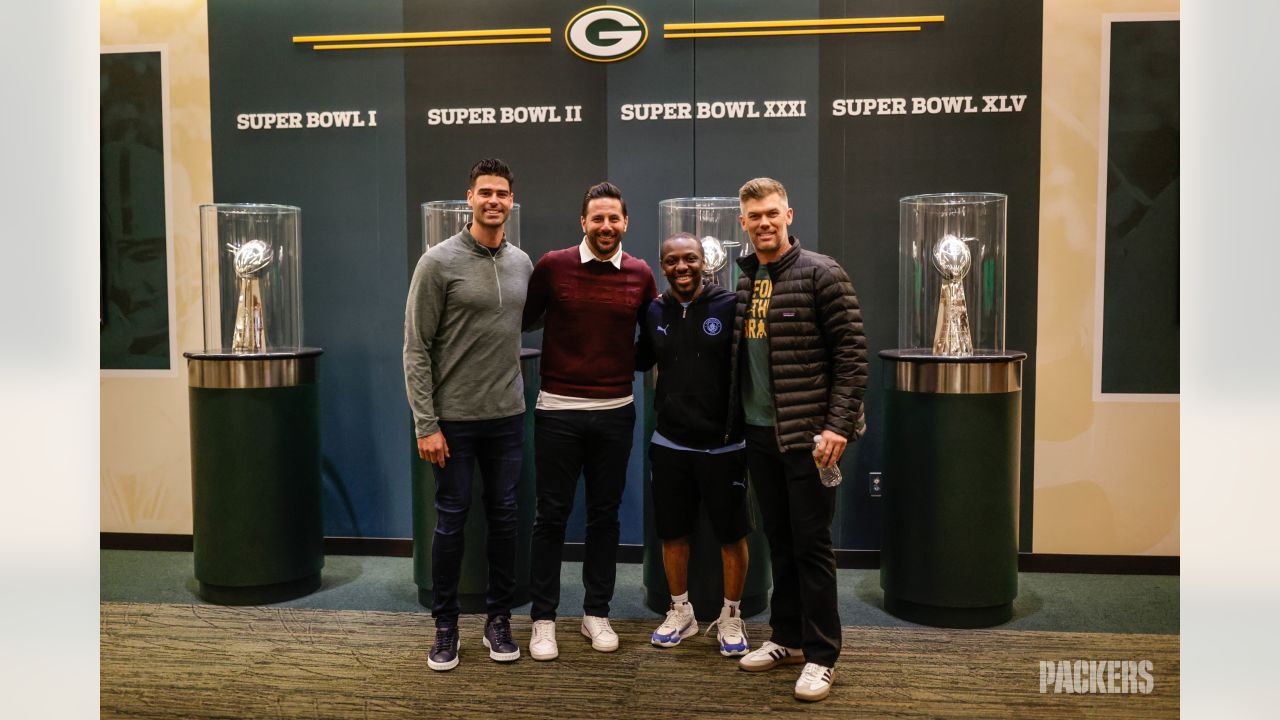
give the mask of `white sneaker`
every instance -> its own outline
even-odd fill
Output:
[[[656,646],[663,647],[673,647],[677,645],[686,637],[696,635],[699,629],[697,624],[692,605],[686,602],[678,604],[672,603],[664,621],[652,634],[651,643]]]
[[[556,629],[555,620],[541,620],[533,622],[529,649],[532,659],[540,661],[548,661],[558,658],[558,646],[555,634]]]
[[[592,648],[601,652],[612,652],[618,649],[619,641],[618,636],[611,627],[607,617],[593,616],[588,615],[583,617],[581,628],[581,633],[591,639]]]
[[[827,698],[833,683],[833,668],[826,667],[815,663],[807,663],[795,685],[794,697],[800,700],[809,701],[819,701]]]
[[[728,606],[724,606],[717,620],[712,622],[707,631],[709,635],[712,628],[718,628],[717,635],[721,654],[726,657],[746,655],[750,649],[744,623],[740,615],[740,611],[736,611]]]
[[[758,649],[747,654],[740,659],[739,663],[740,669],[753,672],[770,670],[779,665],[798,664],[804,662],[803,650],[798,648],[786,648],[771,641],[766,641]]]

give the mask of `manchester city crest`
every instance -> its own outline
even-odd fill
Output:
[[[723,324],[719,319],[712,317],[705,320],[702,326],[705,333],[710,336],[714,336],[719,334],[723,328]]]

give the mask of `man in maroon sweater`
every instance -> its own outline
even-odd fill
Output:
[[[636,331],[657,291],[653,274],[646,263],[623,252],[620,246],[628,224],[625,202],[618,188],[606,182],[591,187],[584,196],[580,221],[585,236],[579,245],[545,254],[536,265],[530,280],[523,318],[526,331],[544,322],[541,386],[535,409],[535,455],[537,506],[531,549],[532,635],[529,654],[536,660],[551,660],[558,656],[554,622],[559,601],[562,547],[579,475],[585,478],[587,520],[583,580],[585,591],[581,632],[599,652],[610,652],[618,648],[618,638],[607,620],[616,578],[615,556],[619,540],[619,510],[632,443],[635,411],[632,394]]]

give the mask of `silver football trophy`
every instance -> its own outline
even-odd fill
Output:
[[[707,234],[699,240],[703,250],[704,260],[704,266],[703,270],[704,280],[707,284],[717,284],[716,275],[728,262],[728,254],[723,243],[717,238]]]
[[[236,311],[232,351],[239,353],[260,353],[266,351],[266,333],[263,304],[259,276],[271,263],[272,257],[269,247],[262,240],[254,239],[237,246],[227,243],[227,249],[234,257],[234,268],[238,281],[239,292]]]
[[[948,234],[937,243],[933,255],[934,264],[944,279],[940,290],[938,310],[933,345],[934,354],[952,356],[966,356],[974,353],[962,280],[970,269],[971,255],[964,239]]]

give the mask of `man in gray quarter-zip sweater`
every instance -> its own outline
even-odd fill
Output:
[[[434,502],[437,516],[431,551],[435,641],[427,659],[432,670],[450,670],[459,663],[458,590],[464,546],[464,528],[472,496],[473,473],[479,463],[487,523],[488,588],[486,592],[487,616],[483,642],[493,660],[507,662],[519,659],[520,651],[511,634],[509,621],[514,592],[517,539],[516,485],[522,472],[525,406],[520,364],[521,321],[532,264],[527,254],[506,241],[504,227],[513,205],[512,172],[500,159],[478,161],[471,171],[467,198],[473,218],[464,230],[428,250],[415,267],[406,305],[403,357],[407,394],[414,418],[419,457],[431,463],[436,482]]]

